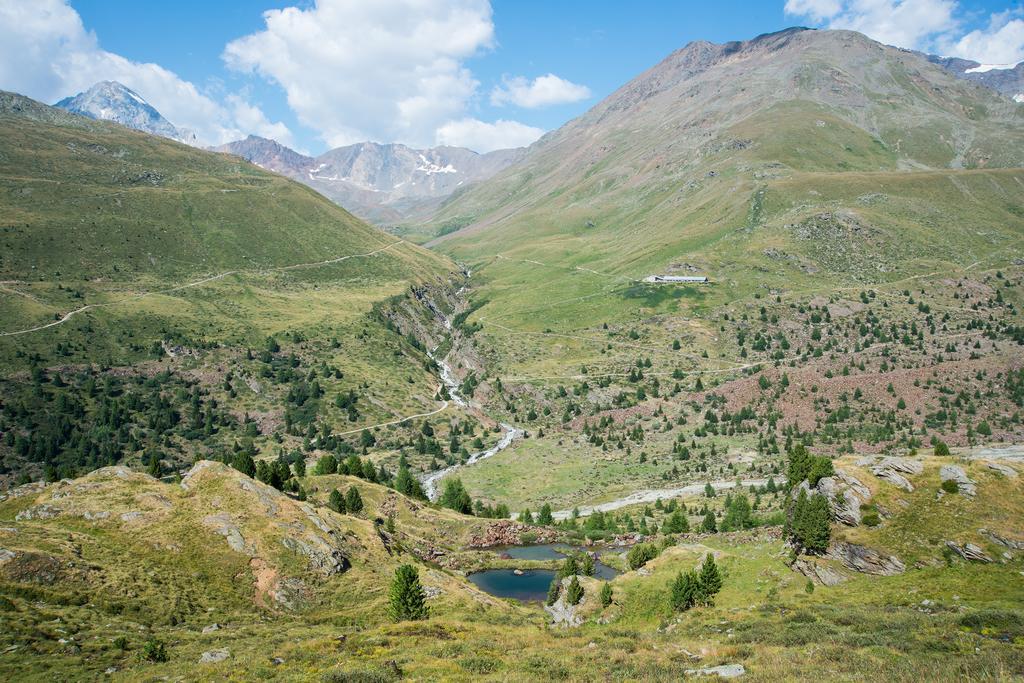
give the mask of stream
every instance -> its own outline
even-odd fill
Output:
[[[510,446],[514,440],[521,437],[525,432],[510,424],[502,422],[500,426],[502,434],[497,444],[488,449],[471,454],[465,463],[459,463],[424,475],[421,480],[426,495],[431,502],[438,497],[438,485],[440,481],[460,468],[472,465],[480,461],[493,456]],[[440,369],[440,377],[450,396],[453,403],[463,408],[472,409],[470,402],[460,393],[459,384],[449,364],[447,355],[443,358],[437,358],[434,354],[436,347],[427,353],[429,357],[437,363]],[[451,329],[450,321],[444,320],[446,328]]]

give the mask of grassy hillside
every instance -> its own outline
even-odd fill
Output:
[[[6,478],[73,475],[101,465],[161,461],[163,470],[191,463],[192,458],[238,447],[243,436],[262,449],[295,450],[319,415],[339,414],[335,432],[358,432],[360,428],[443,408],[434,398],[438,379],[421,347],[403,339],[385,314],[392,302],[418,301],[411,290],[431,291],[443,308],[458,275],[451,261],[370,227],[306,187],[228,156],[210,153],[110,124],[77,117],[6,92],[0,96],[0,308],[1,428],[0,473]]]
[[[106,671],[116,679],[134,680],[183,675],[195,680],[270,678],[281,680],[678,680],[686,669],[742,664],[748,680],[809,680],[826,668],[835,680],[1010,679],[1021,676],[1020,556],[992,538],[1018,539],[1012,522],[1021,498],[1020,478],[1002,475],[978,463],[960,463],[978,486],[974,497],[950,493],[937,498],[939,467],[950,459],[927,459],[910,495],[864,471],[851,457],[835,464],[870,487],[883,518],[878,527],[833,528],[834,539],[900,557],[907,570],[889,577],[854,572],[829,558],[800,558],[830,567],[843,581],[836,586],[813,584],[793,569],[776,527],[729,533],[671,535],[653,539],[662,551],[643,568],[614,578],[610,606],[597,603],[602,581],[583,576],[584,600],[574,611],[583,623],[573,628],[548,628],[549,618],[537,605],[520,605],[480,593],[461,573],[477,566],[509,566],[495,554],[466,549],[470,536],[486,528],[486,522],[430,507],[367,481],[339,476],[306,477],[304,487],[317,493],[307,502],[299,502],[217,463],[202,462],[179,483],[161,483],[145,475],[110,467],[78,480],[19,489],[0,502],[0,606],[6,626],[0,639],[7,654],[0,670],[23,681],[94,677]],[[724,572],[724,585],[713,606],[674,613],[669,598],[671,580],[711,552]],[[417,565],[430,611],[428,621],[392,623],[385,615],[387,587],[396,565]],[[359,488],[366,505],[360,513],[338,514],[324,507],[327,490]],[[995,563],[967,562],[944,551],[946,540],[976,543]],[[702,497],[678,499],[697,525]],[[226,652],[222,661],[199,663],[204,653]],[[427,550],[443,565],[422,562]],[[151,655],[162,644],[164,658]]]

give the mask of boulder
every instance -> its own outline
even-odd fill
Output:
[[[218,649],[214,650],[203,652],[198,663],[216,663],[224,661],[230,657],[230,652],[226,649]]]
[[[1024,540],[1011,539],[986,529],[979,529],[979,533],[986,536],[995,543],[1015,550],[1024,550]]]
[[[943,465],[940,469],[940,477],[943,482],[950,481],[956,482],[960,493],[972,497],[976,495],[976,485],[974,481],[969,478],[961,467],[954,465]]]
[[[203,524],[225,537],[230,548],[237,552],[249,555],[253,554],[251,550],[247,548],[245,541],[238,527],[234,522],[228,513],[222,512],[207,516],[203,520]]]
[[[202,632],[203,634],[207,634],[218,631],[222,628],[218,623],[214,623],[207,626],[203,627]]]
[[[847,576],[827,565],[817,563],[809,559],[799,558],[791,565],[791,569],[803,575],[812,581],[820,585],[829,586],[833,586],[848,580]]]
[[[586,593],[578,605],[569,605],[566,600],[566,594],[571,578],[567,577],[562,579],[561,591],[558,600],[552,605],[544,605],[544,609],[552,618],[551,626],[559,625],[566,627],[577,627],[581,625],[583,621],[581,616],[577,614],[578,609],[587,601]]]
[[[18,513],[15,518],[16,521],[23,521],[44,520],[51,519],[61,514],[63,510],[45,503],[28,508]]]
[[[903,573],[906,565],[898,558],[890,555],[884,555],[873,549],[859,545],[840,541],[833,544],[829,549],[827,557],[840,561],[846,567],[858,572],[875,575],[888,576]]]
[[[965,560],[970,561],[986,563],[991,563],[993,560],[986,554],[982,548],[972,543],[967,543],[960,545],[952,541],[946,541],[946,546],[954,551]]]
[[[16,557],[16,553],[13,551],[4,548],[0,548],[0,564],[3,564],[12,560]]]

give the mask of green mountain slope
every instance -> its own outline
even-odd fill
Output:
[[[0,96],[0,400],[5,409],[0,417],[0,477],[73,475],[106,464],[163,461],[156,471],[188,464],[195,457],[237,446],[241,436],[256,440],[256,453],[271,444],[278,450],[300,444],[319,417],[338,414],[339,433],[439,409],[436,375],[421,347],[403,339],[386,319],[389,301],[418,301],[428,289],[442,306],[459,273],[451,260],[372,228],[308,188],[227,155],[211,153],[107,123],[82,118],[6,92]]]
[[[560,262],[638,278],[668,267],[675,258],[707,258],[708,275],[717,275],[724,261],[742,261],[769,239],[815,259],[815,250],[794,240],[785,227],[824,211],[850,211],[879,228],[887,245],[919,242],[918,256],[961,262],[1019,243],[1021,235],[1020,168],[1024,163],[1024,108],[986,89],[956,79],[916,55],[880,45],[855,32],[790,30],[741,43],[694,43],[678,51],[586,113],[533,145],[525,161],[451,200],[434,221],[435,227],[469,226],[436,240],[439,248],[467,261],[506,252],[553,255]],[[964,250],[964,216],[987,235],[987,244]]]

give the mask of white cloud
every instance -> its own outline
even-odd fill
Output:
[[[321,0],[308,9],[293,7],[265,12],[265,29],[229,43],[223,56],[233,69],[257,73],[285,88],[289,104],[303,123],[318,131],[323,139],[333,146],[366,140],[399,141],[420,145],[431,143],[443,123],[463,115],[479,84],[461,61],[493,45],[494,33],[490,3],[483,0]]]
[[[787,0],[785,7],[785,12],[792,15],[805,16],[810,18],[815,21],[819,22],[830,18],[839,13],[842,8],[842,3],[838,0]]]
[[[955,40],[951,39],[940,43],[943,54],[971,59],[987,65],[1012,66],[1024,60],[1024,20],[1013,18],[1011,11],[992,15],[988,26],[984,29],[976,29]]]
[[[79,15],[65,0],[34,0],[30,2],[15,0],[0,0],[0,87],[49,103],[85,90],[100,80],[116,80],[140,94],[176,126],[193,130],[203,143],[222,143],[243,135],[230,111],[172,72],[156,64],[135,62],[101,48],[94,33],[86,30]],[[255,108],[249,105],[243,113],[252,118]]]
[[[282,122],[270,122],[262,110],[248,102],[239,95],[229,95],[226,100],[231,109],[233,117],[238,126],[248,133],[275,140],[288,147],[294,147],[295,143],[292,133],[288,127]]]
[[[577,102],[590,97],[591,92],[586,86],[573,83],[550,73],[530,81],[524,77],[504,78],[501,86],[496,86],[492,91],[490,97],[491,104],[497,106],[512,104],[526,108],[535,108],[558,104]]]
[[[965,14],[959,0],[785,0],[786,14],[809,19],[817,25],[835,29],[855,30],[883,43],[977,61],[983,64],[1012,65],[1024,60],[1024,22],[1019,18],[1021,9],[991,14],[987,27],[964,33],[962,18]]]
[[[450,121],[439,128],[436,133],[435,144],[466,147],[480,153],[501,149],[527,146],[541,137],[545,131],[539,128],[532,127],[515,121],[499,120],[493,123],[488,123],[472,118],[465,118],[455,121]]]

